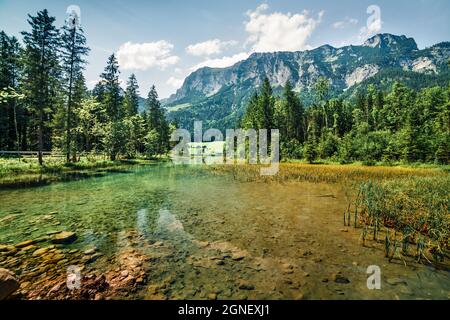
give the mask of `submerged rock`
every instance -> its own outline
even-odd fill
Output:
[[[406,285],[407,285],[407,282],[404,280],[400,278],[389,278],[387,279],[386,280],[386,281],[388,284],[393,286],[401,284]]]
[[[29,247],[29,246],[34,244],[37,243],[33,240],[28,240],[24,241],[15,245],[16,248],[22,248]]]
[[[85,256],[86,255],[90,255],[94,254],[97,250],[97,248],[91,248],[84,251]]]
[[[0,252],[7,252],[16,251],[16,248],[14,246],[10,245],[1,245],[0,243]]]
[[[242,290],[253,290],[255,289],[254,285],[251,284],[244,280],[241,280],[240,279],[238,288]]]
[[[26,252],[34,249],[37,247],[34,245],[31,245],[27,246],[21,249],[21,251]]]
[[[243,250],[234,250],[236,251],[232,251],[231,256],[233,260],[238,261],[244,259],[247,255],[247,253]]]
[[[75,241],[77,238],[76,234],[73,232],[64,231],[54,235],[53,236],[51,239],[52,243],[59,244],[69,244]]]
[[[334,282],[341,284],[346,284],[350,283],[350,280],[348,278],[344,276],[340,273],[336,273],[333,277]]]
[[[217,300],[217,294],[216,293],[212,293],[208,295],[208,299],[211,300]]]
[[[292,264],[288,263],[283,263],[281,267],[282,267],[282,272],[285,274],[292,274],[294,271],[294,266]]]
[[[57,234],[63,231],[51,230],[53,231],[48,231],[46,234],[49,236]]]
[[[305,250],[302,255],[305,257],[311,256],[313,254],[312,251],[308,250]]]
[[[12,294],[17,290],[19,289],[20,285],[18,281],[15,277],[14,273],[6,269],[0,268],[0,300],[6,299],[8,297]]]

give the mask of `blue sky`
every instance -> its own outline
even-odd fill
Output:
[[[360,44],[369,36],[382,32],[407,35],[415,38],[420,49],[443,41],[450,41],[450,0],[411,0],[383,1],[349,0],[329,1],[269,0],[265,1],[247,0],[154,0],[150,1],[134,0],[71,0],[0,0],[0,29],[11,35],[19,36],[20,31],[29,29],[26,20],[28,13],[34,14],[45,7],[57,20],[57,26],[63,25],[68,5],[78,5],[81,10],[81,22],[86,34],[91,51],[86,72],[86,79],[90,87],[98,80],[99,74],[103,71],[107,57],[114,52],[118,54],[124,83],[130,73],[135,73],[139,82],[141,95],[145,96],[151,84],[155,84],[162,98],[174,93],[187,75],[201,66],[224,67],[246,58],[251,52],[264,51],[287,51],[304,50],[326,44],[330,44],[337,47],[349,44]],[[377,6],[368,13],[367,9],[371,5]]]

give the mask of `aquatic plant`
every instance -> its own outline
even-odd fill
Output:
[[[385,235],[385,250],[390,260],[396,257],[402,258],[409,255],[409,244],[413,243],[417,244],[416,257],[419,262],[427,255],[432,255],[435,261],[442,261],[448,256],[449,246],[450,222],[449,206],[450,174],[446,168],[376,167],[368,167],[352,165],[315,165],[299,163],[281,163],[279,173],[274,176],[260,176],[260,166],[254,165],[223,165],[210,167],[211,171],[218,174],[231,172],[235,180],[247,182],[252,181],[261,181],[267,183],[289,181],[297,181],[335,183],[342,184],[346,190],[347,206],[343,213],[343,220],[344,226],[350,226],[353,208],[353,224],[355,228],[362,226],[361,237],[362,243],[365,247],[370,232],[374,241],[379,241],[382,230],[392,230],[394,236]]]
[[[361,218],[373,230],[373,240],[377,240],[381,226],[395,230],[393,252],[390,258],[392,261],[400,242],[402,248],[401,252],[404,256],[408,255],[409,244],[417,237],[416,257],[419,262],[424,258],[428,261],[427,255],[432,255],[435,262],[440,262],[447,256],[450,230],[449,201],[450,180],[447,175],[440,177],[414,177],[376,182],[372,181],[362,182],[359,189],[363,200],[359,206]],[[391,246],[388,231],[385,240],[385,249],[387,257]],[[397,240],[397,233],[401,234],[401,240]]]

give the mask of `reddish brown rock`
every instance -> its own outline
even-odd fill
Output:
[[[10,271],[9,270],[0,268],[0,300],[6,299],[7,298],[17,290],[19,289],[20,285],[14,274]]]

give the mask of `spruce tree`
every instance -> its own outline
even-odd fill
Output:
[[[58,57],[60,43],[59,32],[54,24],[55,18],[49,16],[48,12],[45,8],[43,11],[38,12],[36,16],[29,15],[28,22],[31,28],[31,32],[22,32],[25,46],[24,73],[23,83],[27,101],[37,133],[38,156],[39,164],[43,165],[43,158],[42,153],[45,148],[51,148],[51,140],[50,142],[51,131],[49,127],[54,111],[59,89],[59,83],[60,69]]]
[[[62,38],[62,51],[61,53],[64,76],[66,84],[67,99],[66,120],[66,160],[70,161],[71,157],[72,141],[72,131],[77,125],[73,123],[74,113],[74,104],[80,104],[82,100],[74,101],[74,86],[77,80],[80,81],[80,75],[86,63],[84,57],[88,54],[89,49],[86,45],[86,38],[83,30],[79,23],[79,17],[74,13],[68,17],[63,28]]]
[[[0,149],[10,150],[13,149],[20,150],[21,144],[22,129],[25,115],[25,110],[21,101],[20,89],[19,85],[21,73],[21,61],[20,57],[22,52],[19,42],[16,37],[8,37],[5,32],[1,31],[0,34],[0,90],[6,92],[10,92],[10,98],[0,103]]]
[[[300,142],[303,142],[303,130],[304,130],[302,122],[304,110],[300,100],[297,96],[293,90],[291,83],[288,81],[284,87],[283,96],[283,103],[286,110],[285,114],[286,114],[285,124],[287,129],[287,136],[288,140],[295,139]]]
[[[269,80],[266,76],[262,85],[261,91],[259,97],[259,104],[260,128],[268,130],[270,135],[270,130],[274,128],[274,108],[275,100],[274,100],[272,88],[270,84]]]
[[[155,86],[153,85],[150,90],[147,97],[146,105],[147,123],[148,129],[151,134],[151,144],[149,141],[148,145],[151,145],[151,148],[147,148],[147,150],[151,150],[153,153],[162,154],[167,153],[169,146],[169,127],[165,118],[165,115],[160,102],[158,99],[158,95]]]
[[[113,54],[108,58],[107,65],[103,73],[101,74],[102,84],[104,86],[104,90],[103,103],[105,104],[106,110],[108,116],[111,121],[116,121],[122,118],[125,114],[123,108],[123,100],[121,94],[121,90],[119,82],[119,74],[120,74],[118,62],[114,54]]]
[[[126,93],[125,91],[124,105],[125,111],[127,116],[133,116],[137,114],[138,114],[139,102],[139,88],[137,80],[134,74],[131,74],[128,80],[127,84]]]

